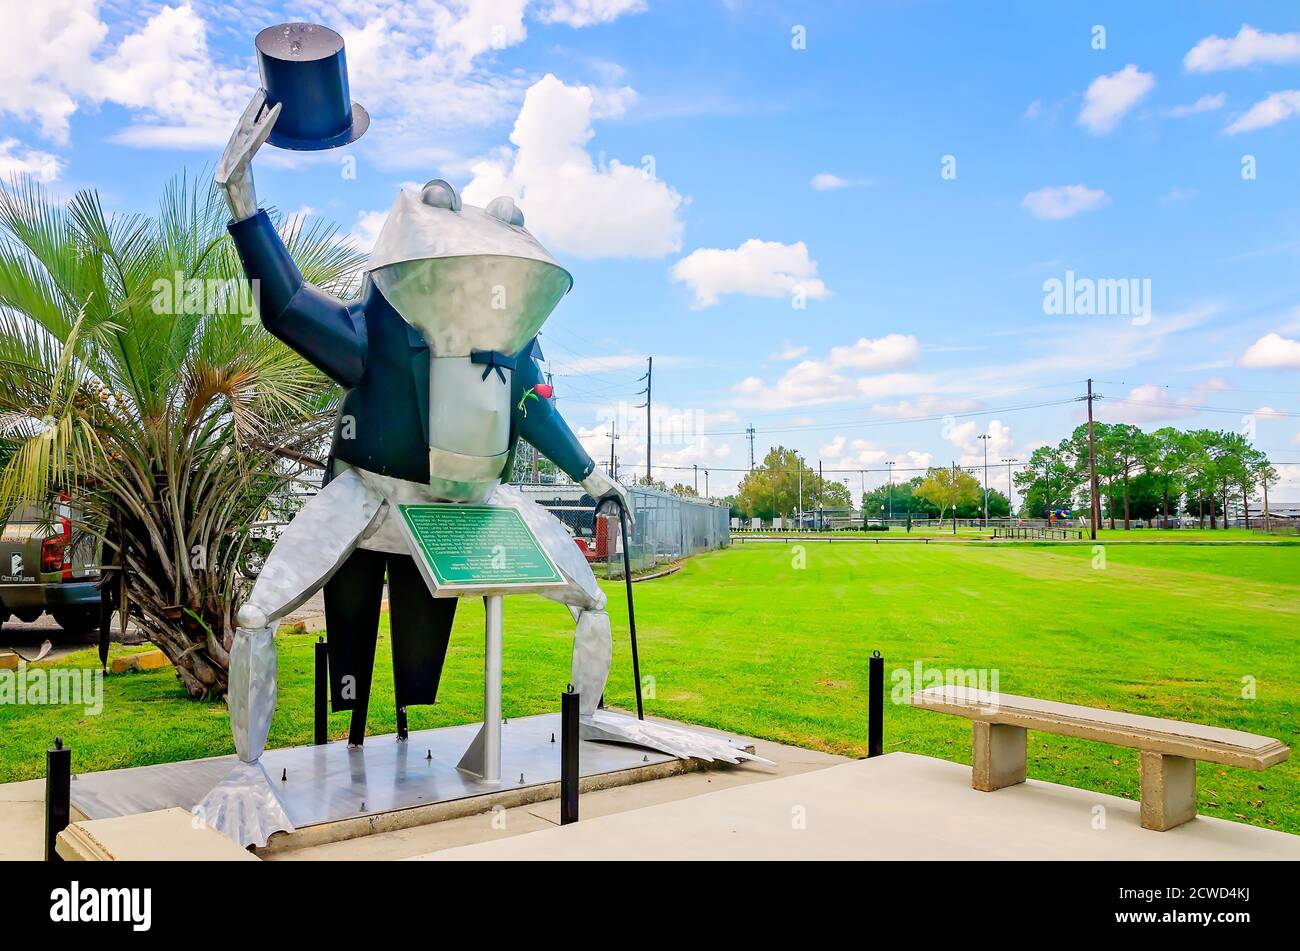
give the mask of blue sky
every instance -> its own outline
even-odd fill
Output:
[[[442,0],[150,3],[1,0],[10,29],[0,41],[0,171],[31,170],[60,194],[95,186],[114,210],[150,210],[170,175],[210,168],[257,80],[251,39],[259,28],[293,18],[326,24],[346,37],[354,97],[372,112],[372,129],[354,147],[305,157],[266,148],[254,163],[262,203],[331,220],[366,246],[400,187],[446,177],[476,205],[504,193],[518,198],[529,226],[575,275],[575,287],[543,331],[561,407],[597,459],[609,457],[609,419],[616,420],[620,463],[644,467],[641,376],[646,355],[655,356],[656,475],[673,483],[707,467],[714,494],[732,488],[750,458],[742,430],[754,425],[756,455],[781,442],[841,473],[982,460],[977,434],[988,431],[993,461],[1060,439],[1080,418],[1084,378],[1097,378],[1102,419],[1250,430],[1284,474],[1274,497],[1300,503],[1300,10],[1276,3],[1038,3],[581,0]],[[1138,297],[1106,314],[1045,314],[1045,281],[1133,281]],[[883,481],[879,471],[851,476],[852,486]]]

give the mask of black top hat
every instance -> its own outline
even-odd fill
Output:
[[[256,47],[262,81],[268,107],[281,102],[282,109],[268,140],[273,146],[294,150],[320,150],[342,146],[358,139],[369,128],[369,115],[362,106],[350,100],[343,39],[339,34],[323,26],[303,23],[287,23],[262,30],[256,37]]]

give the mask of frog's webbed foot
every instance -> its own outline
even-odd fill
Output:
[[[717,760],[734,764],[749,761],[772,765],[771,761],[740,748],[735,742],[720,736],[653,721],[640,720],[630,715],[602,709],[580,719],[580,734],[583,739],[633,744],[673,755],[681,759],[698,758],[709,762]]]
[[[193,810],[196,820],[220,832],[242,846],[265,846],[270,836],[277,831],[294,832],[295,828],[285,812],[273,788],[272,779],[259,761],[240,763],[215,786]]]
[[[196,819],[224,834],[242,846],[253,845],[264,846],[272,832],[294,830],[260,761],[267,739],[276,701],[277,658],[274,640],[275,623],[265,624],[265,618],[255,606],[247,604],[239,612],[239,626],[231,649],[227,700],[236,749],[241,762],[216,786],[209,792],[194,810]]]

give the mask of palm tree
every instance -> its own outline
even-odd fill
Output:
[[[157,216],[108,215],[94,191],[80,191],[62,207],[31,179],[18,178],[0,189],[0,515],[21,503],[45,504],[62,492],[73,497],[81,529],[102,540],[104,568],[100,587],[118,607],[123,627],[129,614],[174,665],[187,692],[195,698],[223,695],[239,591],[236,566],[253,521],[311,459],[331,429],[338,393],[333,384],[260,328],[236,255],[225,234],[226,206],[216,189],[182,177],[166,187]],[[345,293],[358,271],[362,255],[337,240],[335,229],[291,219],[280,228],[307,281]]]

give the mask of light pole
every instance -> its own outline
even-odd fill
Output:
[[[895,462],[893,461],[886,461],[888,476],[888,486],[887,490],[888,502],[888,517],[892,521],[892,472]]]
[[[802,458],[796,454],[796,460],[798,468],[798,526],[801,531],[803,528],[803,511],[802,480],[802,469],[803,467]]]
[[[984,460],[984,486],[983,527],[987,527],[988,517],[988,442],[992,437],[986,433],[978,436],[983,444]]]
[[[1009,506],[1008,517],[1010,519],[1012,508],[1012,465],[1019,462],[1019,459],[1009,458],[1005,458],[1000,461],[1008,465],[1008,493],[1007,497]]]

